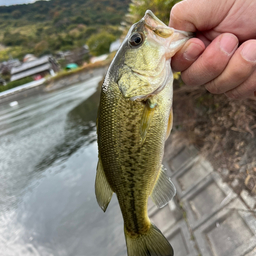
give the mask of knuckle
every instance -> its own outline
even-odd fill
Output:
[[[210,77],[215,77],[215,76],[220,74],[223,70],[224,69],[222,64],[224,63],[220,63],[219,59],[218,59],[214,56],[210,56],[210,58],[209,56],[203,64],[204,64],[205,73],[206,71]]]
[[[235,89],[230,91],[226,93],[225,93],[228,98],[238,100],[236,99],[241,99],[242,98],[238,90]]]
[[[205,85],[206,91],[207,89],[210,93],[215,94],[220,94],[224,92],[221,90],[221,86],[213,80],[213,81],[210,82]]]
[[[181,77],[182,81],[187,85],[192,86],[200,85],[196,80],[196,78],[197,77],[193,76],[192,72],[189,71],[189,69],[185,70],[187,71],[182,72]]]

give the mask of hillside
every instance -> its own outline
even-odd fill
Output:
[[[97,0],[97,2],[90,0],[53,0],[49,1],[38,1],[32,4],[28,4],[0,7],[0,44],[6,48],[0,51],[0,61],[7,59],[11,55],[16,58],[22,58],[25,53],[29,52],[38,56],[60,50],[71,50],[85,44],[89,37],[98,33],[104,31],[116,37],[120,35],[118,27],[128,9],[129,0]]]

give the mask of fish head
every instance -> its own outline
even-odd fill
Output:
[[[166,25],[155,16],[149,9],[143,18],[132,26],[117,53],[110,68],[114,70],[112,73],[118,86],[124,97],[134,100],[140,101],[145,100],[151,96],[160,92],[164,88],[166,84],[172,77],[172,71],[170,65],[171,58],[184,44],[191,36],[191,34],[187,32],[176,30]]]

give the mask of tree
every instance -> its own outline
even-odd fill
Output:
[[[29,41],[27,37],[23,35],[18,32],[14,33],[14,34],[7,32],[5,32],[2,41],[5,46],[16,46],[23,45],[27,43]]]
[[[104,31],[103,32],[93,35],[88,39],[87,44],[89,48],[91,54],[97,56],[104,54],[109,52],[109,48],[111,43],[116,40],[115,36],[112,35]]]
[[[182,0],[132,0],[132,2],[129,7],[129,12],[127,16],[126,14],[126,21],[127,27],[129,27],[136,22],[141,19],[144,15],[146,10],[150,10],[162,21],[166,24],[168,24],[170,13],[171,8],[177,3],[181,1]]]
[[[13,18],[17,19],[21,17],[21,12],[18,10],[14,10],[11,14]]]
[[[49,47],[48,42],[44,40],[42,41],[41,41],[35,45],[34,50],[37,55],[39,55],[46,51]]]

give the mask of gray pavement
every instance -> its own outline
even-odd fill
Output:
[[[256,221],[255,198],[251,197],[247,191],[243,191],[240,196],[233,192],[232,188],[225,183],[207,160],[199,154],[195,148],[179,144],[173,146],[169,143],[165,153],[164,163],[168,173],[177,188],[177,194],[171,202],[163,208],[159,210],[150,200],[149,205],[149,215],[152,222],[156,224],[165,235],[173,246],[176,256],[256,256]]]

